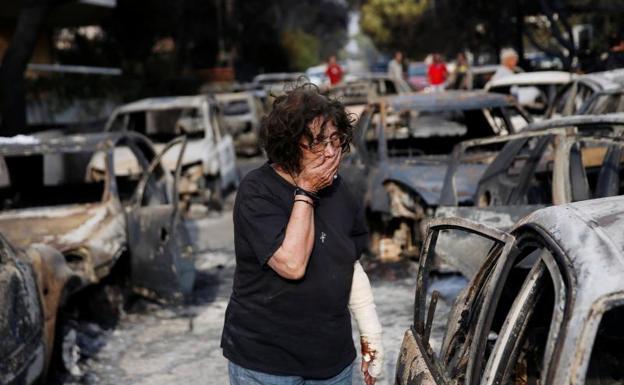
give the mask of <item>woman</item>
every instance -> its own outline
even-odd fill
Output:
[[[366,384],[373,385],[380,374],[383,358],[381,343],[381,328],[376,314],[369,282],[357,259],[366,247],[367,233],[362,209],[337,173],[342,154],[348,149],[353,128],[351,119],[341,103],[321,96],[315,86],[306,83],[275,99],[272,112],[262,121],[261,140],[270,161],[250,172],[240,184],[234,209],[236,268],[232,295],[226,313],[221,345],[225,357],[229,359],[230,384],[351,384],[353,364],[356,354],[352,338],[350,310],[359,325],[363,357],[362,368]]]

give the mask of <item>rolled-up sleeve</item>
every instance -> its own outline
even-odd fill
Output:
[[[260,264],[264,266],[282,244],[285,236],[286,228],[289,218],[285,210],[273,201],[270,196],[256,192],[248,193],[240,195],[235,209],[234,224],[237,235],[243,238],[249,246]]]

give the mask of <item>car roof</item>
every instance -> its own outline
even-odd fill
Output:
[[[523,86],[521,85],[560,84],[566,84],[573,80],[577,75],[568,72],[560,71],[539,71],[535,72],[528,72],[513,74],[492,80],[486,85],[486,89],[489,89],[497,87],[503,87],[516,85]]]
[[[368,80],[395,80],[391,76],[384,72],[364,72],[358,73],[348,74],[345,78],[345,82],[354,82]]]
[[[217,102],[224,102],[238,100],[247,100],[254,97],[254,93],[247,91],[243,91],[241,92],[219,93],[215,93],[214,96]]]
[[[586,74],[582,75],[577,78],[579,82],[588,84],[598,91],[603,90],[618,89],[624,87],[624,69],[619,69],[617,70],[605,71]]]
[[[490,64],[488,65],[480,65],[471,67],[471,72],[474,74],[481,74],[494,73],[500,66],[496,64]]]
[[[592,124],[624,124],[624,113],[613,113],[598,115],[576,115],[551,119],[532,123],[524,130],[541,130],[545,129],[570,126]]]
[[[583,201],[540,209],[527,216],[517,224],[514,231],[519,231],[522,227],[527,225],[545,230],[552,239],[556,242],[566,255],[565,265],[573,271],[578,286],[571,289],[576,291],[578,306],[588,307],[606,295],[624,291],[624,255],[624,199],[624,195],[607,198]]]
[[[103,133],[96,133],[51,137],[26,136],[6,137],[0,137],[0,156],[22,156],[44,154],[91,152],[112,148],[120,141],[126,138],[131,140],[144,142],[142,144],[151,146],[151,142],[144,136],[135,132],[107,132]]]
[[[278,81],[283,80],[295,80],[305,75],[304,73],[300,72],[284,72],[282,73],[266,73],[257,75],[253,78],[254,82],[259,81],[274,80]]]
[[[163,110],[181,108],[199,108],[203,103],[212,101],[210,97],[206,95],[193,95],[191,96],[173,96],[149,98],[143,99],[120,106],[117,110],[118,113],[124,113],[154,110]]]
[[[449,91],[434,93],[415,93],[392,96],[388,96],[378,99],[383,101],[396,110],[415,110],[438,111],[461,110],[469,110],[507,106],[512,104],[513,100],[509,95],[505,95],[480,91],[461,91],[451,90]]]

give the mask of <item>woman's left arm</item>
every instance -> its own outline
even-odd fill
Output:
[[[382,330],[375,307],[371,286],[369,280],[360,263],[357,260],[354,265],[354,271],[349,303],[349,308],[358,326],[360,334],[362,357],[362,371],[367,385],[373,385],[378,377],[381,375],[384,355],[382,343]]]

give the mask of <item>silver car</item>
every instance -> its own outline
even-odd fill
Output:
[[[423,249],[418,272],[413,325],[406,331],[397,365],[396,384],[406,385],[475,384],[592,384],[599,383],[620,384],[624,379],[624,350],[620,349],[624,334],[621,324],[624,319],[624,228],[624,197],[619,196],[550,207],[539,210],[520,221],[510,232],[504,232],[461,219],[436,219],[431,221]],[[456,233],[469,234],[490,246],[479,271],[457,298],[447,318],[436,317],[436,305],[440,296],[437,291],[430,291],[428,272],[439,241]],[[430,344],[430,334],[440,328],[440,321],[447,320],[441,328],[444,335],[441,344]],[[468,249],[459,252],[469,253]]]

